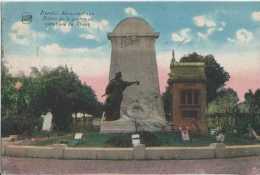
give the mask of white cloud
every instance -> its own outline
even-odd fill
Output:
[[[245,29],[241,29],[237,31],[236,34],[236,38],[240,43],[247,44],[253,39],[253,33]]]
[[[193,21],[196,26],[200,28],[206,29],[208,31],[204,32],[198,32],[197,35],[200,39],[207,40],[209,37],[210,36],[217,31],[221,32],[222,31],[223,31],[226,24],[224,21],[220,22],[218,22],[214,20],[210,17],[205,15],[200,15],[202,16],[197,16],[193,17]]]
[[[198,37],[202,39],[207,40],[209,36],[215,32],[217,30],[214,28],[210,28],[207,30],[208,31],[204,33],[200,32],[197,33]]]
[[[128,8],[124,8],[126,9],[124,10],[126,15],[129,16],[138,16],[138,12],[136,11],[137,10],[131,7],[126,7]]]
[[[104,72],[108,74],[109,64],[109,60],[106,55],[108,55],[106,48],[102,47],[94,48],[66,48],[62,47],[56,43],[40,47],[40,53],[38,57],[33,56],[11,55],[6,55],[5,59],[9,68],[11,73],[18,75],[22,70],[27,76],[30,72],[30,68],[33,67],[41,68],[45,66],[53,68],[58,66],[62,66],[66,65],[74,70],[78,75],[83,76],[90,76],[88,77],[104,74]]]
[[[255,11],[251,14],[251,18],[256,21],[260,21],[260,11]]]
[[[35,39],[40,39],[45,37],[46,36],[45,34],[40,32],[36,32],[32,30],[30,24],[26,24],[21,22],[22,21],[17,21],[12,25],[11,30],[9,34],[9,36],[14,43],[22,45],[28,45],[33,42],[37,40]]]
[[[58,30],[62,32],[62,33],[66,33],[70,32],[72,27],[69,23],[70,22],[64,21],[59,21],[54,27],[55,30]]]
[[[235,43],[236,41],[236,40],[229,37],[228,36],[227,41],[231,43]]]
[[[109,21],[105,19],[97,20],[93,19],[92,16],[90,16],[86,14],[83,14],[79,16],[78,21],[81,24],[80,27],[88,31],[94,33],[92,32],[103,31],[107,31],[109,28]]]
[[[209,27],[214,27],[216,26],[216,22],[214,20],[207,16],[205,16],[201,15],[203,16],[197,16],[193,17],[193,20],[196,26],[199,27],[207,27],[211,28]]]
[[[88,40],[98,40],[96,36],[91,34],[80,34],[80,38]]]
[[[96,57],[96,55],[98,55],[103,54],[99,52],[104,52],[102,49],[102,47],[92,48],[82,47],[84,48],[67,48],[63,47],[56,43],[52,43],[44,46],[41,46],[39,49],[39,54],[44,56],[47,57],[53,57],[53,56],[62,58],[77,57],[84,58],[89,56],[92,57]]]
[[[90,39],[94,40],[99,41],[101,37],[103,37],[110,28],[110,24],[108,20],[104,19],[98,20],[93,19],[92,16],[90,16],[86,14],[79,15],[78,22],[84,25],[80,25],[80,28],[84,29],[87,33],[82,34],[81,33],[79,37],[85,39]]]
[[[56,43],[53,43],[45,46],[41,46],[39,49],[41,53],[41,54],[52,55],[58,55],[67,54],[66,52],[65,54],[65,49],[61,47],[61,46]]]
[[[109,23],[108,20],[104,19],[103,19],[99,21],[97,20],[92,20],[88,23],[90,23],[89,29],[92,30],[106,31],[109,27]]]
[[[191,34],[191,29],[189,28],[185,28],[177,32],[173,32],[172,35],[172,40],[175,42],[182,44],[186,44],[190,42],[191,42],[192,38],[190,32]]]
[[[234,43],[240,45],[246,45],[250,43],[254,38],[254,34],[250,31],[246,29],[242,28],[238,30],[237,30],[235,34],[234,38],[228,38],[227,40],[232,43]]]

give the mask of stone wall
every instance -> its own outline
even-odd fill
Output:
[[[135,147],[131,148],[70,148],[63,145],[58,145],[45,147],[35,146],[4,145],[3,144],[4,148],[2,148],[2,155],[8,156],[21,157],[48,158],[63,159],[90,159],[125,160],[152,160],[175,159],[204,159],[223,158],[227,158],[247,156],[255,156],[260,155],[260,145],[254,145],[232,146],[227,146],[223,144],[214,143],[209,146],[199,147],[146,147],[143,145],[139,145]]]

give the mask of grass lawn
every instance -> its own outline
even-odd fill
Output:
[[[68,134],[49,134],[49,138],[46,138],[46,140],[37,141],[33,143],[33,145],[42,146],[50,145],[53,144],[64,143],[68,145],[68,146],[77,147],[113,147],[113,146],[106,143],[106,141],[113,137],[120,136],[127,137],[131,138],[130,134],[104,134],[97,132],[85,132],[82,139],[78,144],[74,144],[73,134],[72,133]],[[156,133],[152,133],[157,137],[160,142],[160,146],[207,146],[212,143],[215,143],[215,137],[211,136],[191,136],[191,141],[186,143],[182,142],[179,136],[175,133],[170,133],[154,132]],[[244,138],[239,136],[231,135],[226,135],[225,142],[226,145],[239,145],[256,144],[260,144],[260,142],[258,142]]]

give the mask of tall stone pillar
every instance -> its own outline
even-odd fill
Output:
[[[118,121],[136,121],[138,124],[138,130],[156,131],[161,129],[165,124],[164,112],[160,95],[158,73],[156,60],[155,43],[156,39],[159,37],[159,33],[154,32],[150,25],[143,19],[134,17],[130,17],[123,20],[116,26],[112,33],[108,33],[108,38],[111,42],[112,48],[110,70],[109,78],[110,80],[114,78],[116,72],[122,72],[122,79],[128,81],[140,81],[140,85],[128,87],[124,92],[123,99],[121,106],[121,119]],[[109,123],[110,127],[114,127],[112,123]],[[113,121],[115,127],[117,121]],[[103,131],[106,132],[104,126],[103,124]],[[131,129],[122,128],[130,131]],[[117,127],[121,127],[120,123]],[[101,130],[102,132],[102,125]]]

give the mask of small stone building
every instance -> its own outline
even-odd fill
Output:
[[[205,67],[204,63],[187,63],[175,62],[174,57],[171,66],[171,71],[169,75],[170,77],[170,87],[173,97],[173,109],[172,113],[173,121],[173,127],[176,128],[183,127],[187,127],[192,131],[190,132],[206,135],[208,132],[207,122],[205,114],[207,107],[207,93],[206,82]]]

